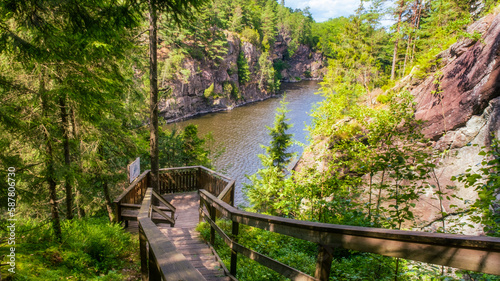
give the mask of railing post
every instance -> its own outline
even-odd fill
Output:
[[[212,206],[210,206],[210,217],[211,219],[215,224],[216,220],[216,208]],[[210,242],[212,246],[215,246],[215,231],[214,227],[211,226],[210,237]]]
[[[235,205],[235,183],[234,180],[231,188],[230,203],[230,205],[234,207]]]
[[[148,258],[146,241],[146,237],[141,225],[139,224],[139,232],[140,248],[141,268],[141,273],[142,281],[147,281],[149,280],[148,275]]]
[[[230,274],[236,277],[237,269],[237,252],[231,248],[230,272]],[[239,227],[239,223],[233,221],[232,224],[232,230],[233,240],[236,242],[238,242]]]
[[[316,278],[321,281],[325,281],[329,280],[329,278],[333,256],[331,252],[332,250],[329,246],[319,245],[318,255],[316,265],[315,278]]]
[[[149,251],[149,280],[151,281],[162,280],[161,275],[153,252],[150,248]]]
[[[201,169],[203,168],[199,167],[198,166],[196,181],[198,191],[200,189],[202,189],[201,180]]]
[[[119,201],[117,202],[115,202],[115,217],[116,223],[121,223],[122,218],[121,217],[121,205]]]

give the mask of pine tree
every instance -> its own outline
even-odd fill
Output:
[[[285,132],[292,126],[287,123],[286,113],[289,111],[286,107],[285,96],[280,103],[281,105],[277,110],[273,127],[267,127],[269,134],[272,138],[269,146],[261,146],[265,149],[266,154],[259,154],[263,169],[259,169],[257,173],[248,177],[253,184],[244,184],[245,192],[252,206],[252,209],[258,212],[267,213],[277,215],[276,208],[273,206],[278,203],[280,191],[284,188],[284,182],[286,166],[290,163],[290,158],[295,154],[287,151],[292,143],[292,135]]]
[[[286,113],[290,111],[286,107],[287,102],[285,102],[286,94],[280,103],[280,107],[278,108],[276,113],[273,127],[267,127],[267,128],[272,139],[269,146],[265,147],[267,155],[272,161],[272,165],[276,167],[280,170],[284,172],[285,169],[294,153],[287,152],[288,148],[292,145],[292,134],[288,134],[287,130],[292,126],[286,122],[290,121],[286,117]]]

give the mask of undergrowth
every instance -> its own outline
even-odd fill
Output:
[[[318,247],[314,243],[240,224],[238,243],[253,250],[270,257],[314,277]],[[394,275],[396,263],[396,259],[372,254],[340,249],[335,249],[330,276],[330,280],[394,280]],[[237,277],[239,281],[284,280],[290,280],[277,273],[238,253]],[[220,237],[216,234],[215,248],[228,269],[230,265],[230,250]],[[210,236],[210,226],[206,223],[201,223],[196,229],[201,232],[203,238],[208,241]],[[227,233],[231,233],[231,221],[218,220],[217,224]],[[412,280],[412,273],[408,274],[401,269],[397,280]],[[402,262],[400,261],[400,270]]]
[[[443,276],[441,266],[434,265],[400,259],[397,274],[396,269],[397,259],[379,255],[341,249],[333,249],[333,259],[330,276],[330,280],[354,280],[358,281],[373,280],[381,281],[386,280],[396,280],[401,281],[420,280],[425,281],[436,280],[458,280],[491,281],[500,280],[500,276],[494,276],[475,272],[458,270],[445,267],[445,272]],[[244,246],[281,262],[305,273],[314,276],[318,246],[314,243],[240,224],[238,243]],[[237,279],[241,281],[280,281],[288,279],[250,259],[238,253],[237,270]],[[229,247],[225,244],[220,236],[216,234],[216,238],[214,247],[228,269],[230,268],[230,259],[231,253]],[[207,242],[210,238],[210,227],[208,223],[203,222],[198,225],[197,230]],[[218,219],[217,224],[229,236],[231,232],[231,221]]]
[[[111,281],[134,280],[141,278],[136,274],[139,272],[138,239],[135,235],[125,232],[120,225],[110,223],[105,217],[91,218],[67,220],[62,222],[63,240],[59,244],[53,237],[50,223],[33,220],[25,221],[16,228],[16,265],[15,274],[7,272],[8,266],[2,267],[2,277],[6,280],[103,280]],[[4,243],[0,245],[1,256],[8,253],[11,246]],[[1,229],[6,229],[3,224]]]

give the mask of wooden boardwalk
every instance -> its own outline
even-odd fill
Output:
[[[209,281],[229,281],[231,279],[225,275],[219,263],[216,259],[210,248],[202,239],[199,234],[195,229],[199,221],[199,196],[197,191],[193,192],[168,194],[163,196],[169,202],[176,207],[176,211],[175,216],[176,222],[174,227],[170,227],[170,225],[161,223],[157,224],[160,229],[169,239],[175,246],[177,251],[183,254],[200,273]],[[137,232],[137,223],[129,224],[129,231]]]

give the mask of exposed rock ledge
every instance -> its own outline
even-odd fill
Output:
[[[196,60],[192,58],[184,58],[182,68],[188,71],[190,77],[180,77],[164,81],[159,87],[172,89],[169,96],[160,98],[159,105],[160,116],[164,117],[170,123],[200,114],[226,110],[230,110],[235,107],[273,97],[276,93],[272,91],[268,91],[262,81],[258,60],[262,54],[260,49],[248,42],[242,41],[237,34],[225,32],[227,43],[227,53],[219,63],[209,60]],[[289,36],[280,34],[277,38],[272,55],[273,60],[285,59],[287,67],[282,74],[284,82],[305,79],[322,79],[325,60],[321,54],[312,52],[308,46],[301,45],[291,58],[285,58],[290,40]],[[251,80],[241,85],[238,80],[237,62],[240,52],[243,52],[249,66]],[[209,87],[213,87],[213,94],[207,97],[204,93]],[[237,92],[231,89],[237,88]]]
[[[470,168],[474,171],[478,170],[483,157],[478,155],[482,147],[488,147],[493,137],[500,138],[500,15],[490,15],[475,23],[468,28],[469,33],[476,31],[483,34],[481,39],[475,43],[469,39],[464,39],[451,46],[452,47],[440,55],[447,64],[441,70],[442,76],[431,75],[421,84],[411,90],[417,103],[416,117],[426,122],[423,131],[426,136],[435,141],[434,148],[444,152],[436,172],[440,186],[457,186],[455,194],[465,199],[474,200],[478,197],[474,190],[464,188],[462,184],[451,181],[451,177],[464,173]],[[431,181],[427,193],[420,198],[416,211],[417,216],[424,221],[431,222],[439,218],[439,202],[438,197],[431,185],[437,186],[437,182]],[[445,212],[453,212],[449,205],[463,206],[462,202],[453,199],[442,201]],[[480,227],[465,229],[465,234],[481,234]],[[434,230],[442,224],[437,222],[428,226],[427,230]]]

